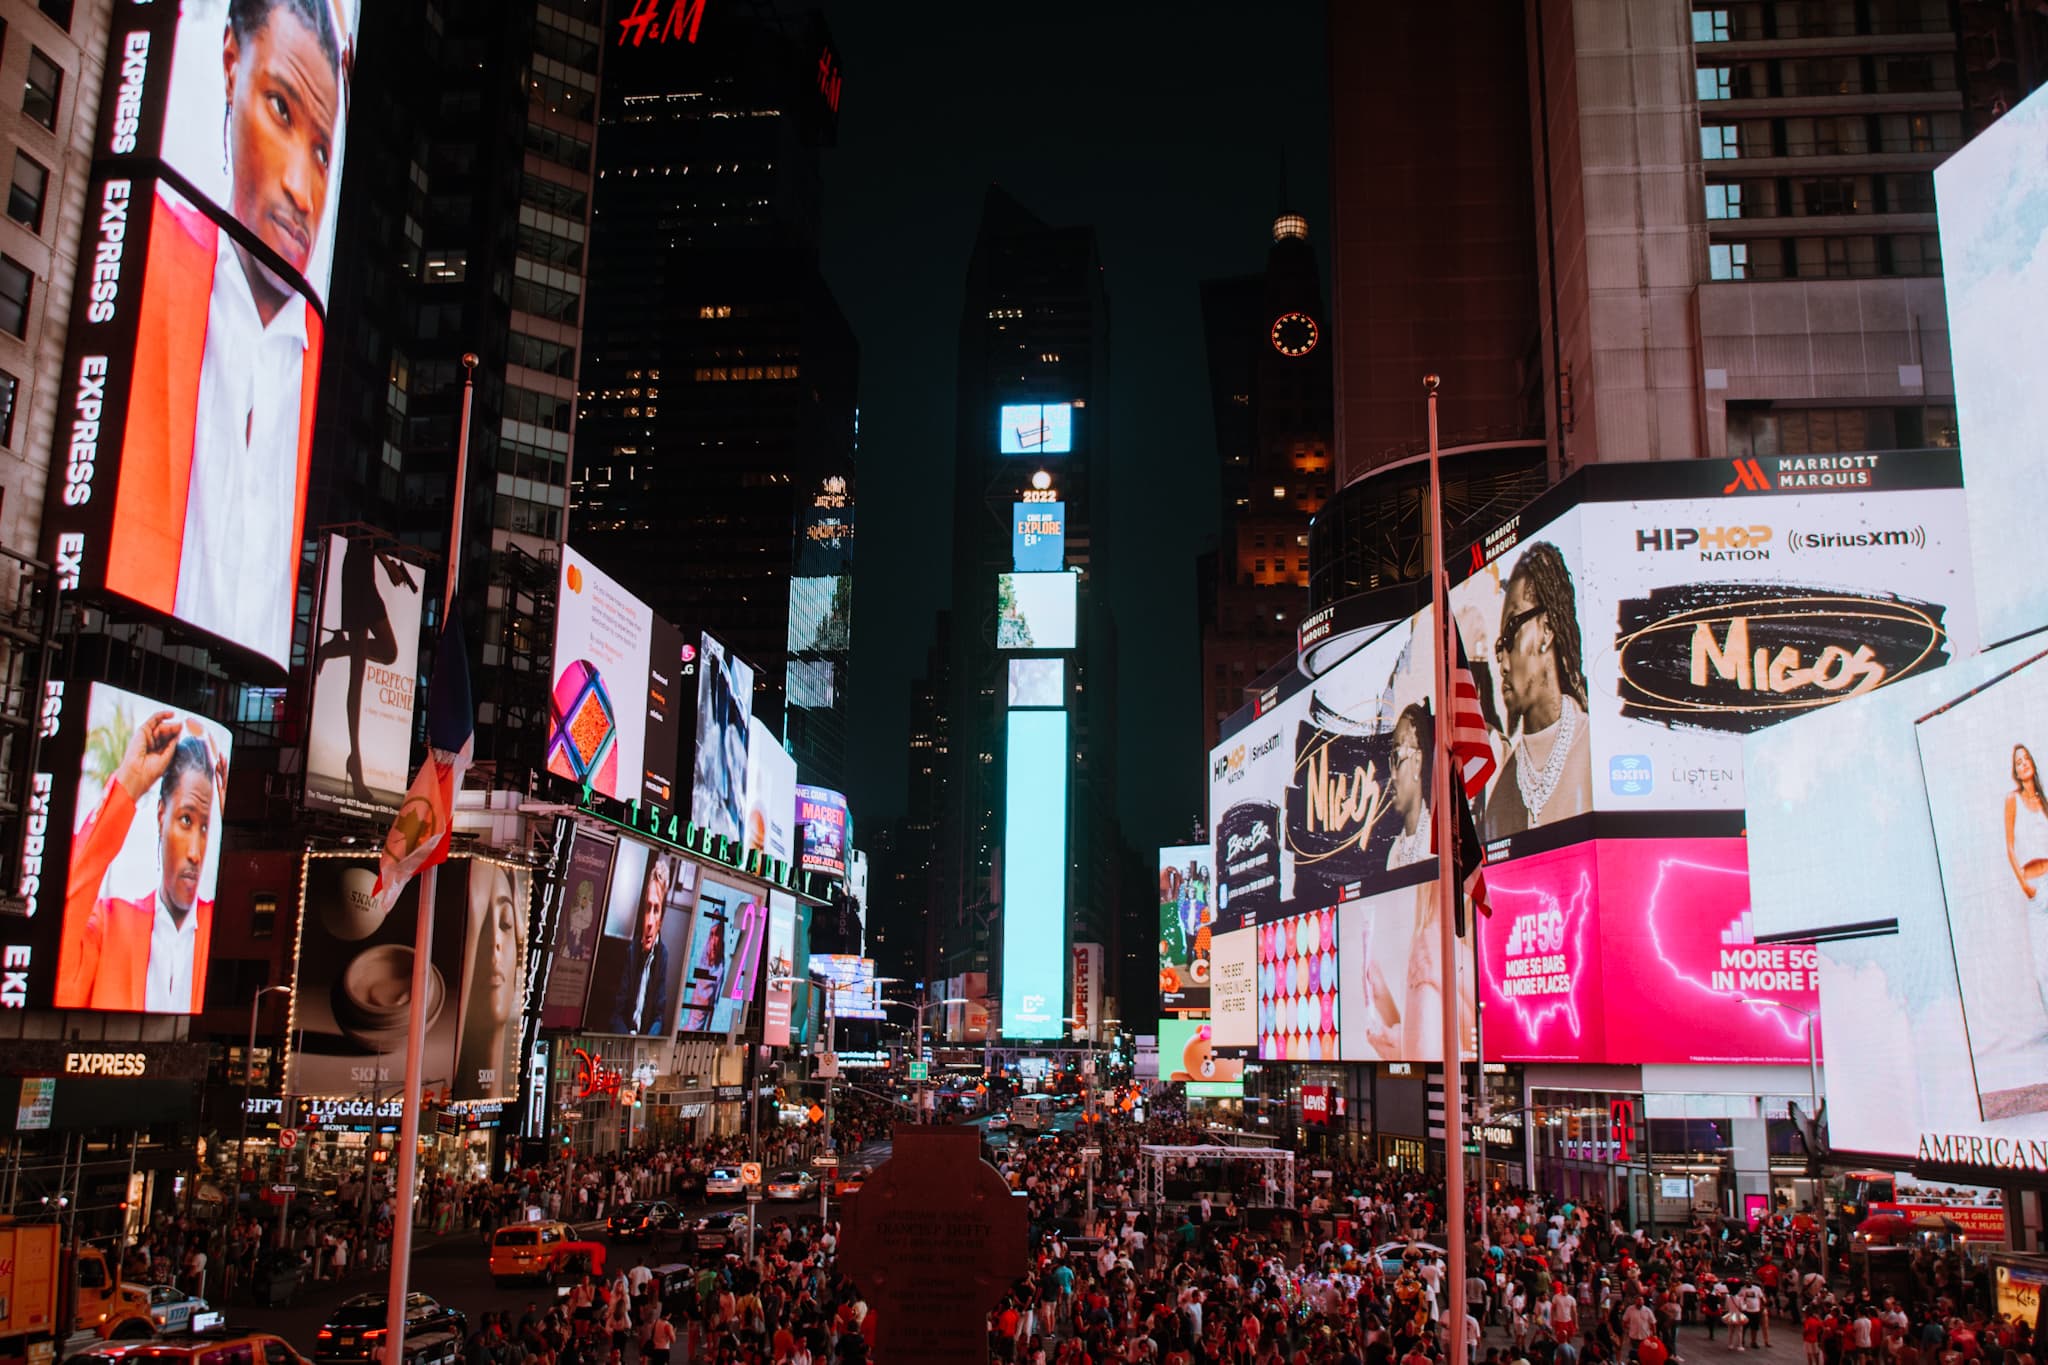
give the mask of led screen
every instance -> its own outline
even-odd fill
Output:
[[[873,960],[855,955],[814,954],[810,960],[810,973],[823,981],[831,997],[829,1008],[841,1018],[881,1019],[887,1016],[880,1004]]]
[[[1211,946],[1215,915],[1210,847],[1205,844],[1167,847],[1159,850],[1159,973],[1162,1009],[1208,1011],[1210,1004]]]
[[[1925,1159],[2048,1167],[2030,1154],[2048,1142],[2048,1117],[2036,1112],[1986,1120],[1964,1010],[1950,916],[1981,913],[1987,906],[1949,906],[1944,849],[1939,857],[1915,722],[2032,658],[2039,644],[2004,647],[1752,736],[1747,743],[1749,853],[1755,927],[1774,936],[1893,921],[1895,930],[1819,945],[1829,1137],[1836,1149]],[[1965,798],[1954,819],[1984,823],[1996,861],[1991,870],[2013,880],[2003,845],[2003,793],[2014,785],[2003,765],[1994,781]],[[2009,998],[2027,1015],[2040,1008],[2026,997],[2033,976],[2030,942],[2009,937],[1986,945],[2006,954]]]
[[[1065,569],[1065,504],[1061,502],[1020,502],[1013,504],[1013,569],[1018,573],[1059,572]]]
[[[680,722],[682,637],[636,597],[571,547],[563,546],[556,615],[547,760],[548,771],[619,801],[673,806],[673,781]]]
[[[290,652],[311,443],[355,39],[354,0],[289,9],[273,22],[244,22],[221,0],[119,7],[110,25],[108,72],[94,145],[57,437],[64,469],[49,480],[44,536],[62,590],[120,597],[282,668]]]
[[[1494,915],[1481,922],[1487,1056],[1492,1060],[1606,1063],[1804,1063],[1808,1058],[1807,1015],[1819,1007],[1817,957],[1812,946],[1754,943],[1744,839],[1605,839],[1524,858],[1487,870]]]
[[[759,717],[751,717],[747,754],[748,766],[746,785],[747,814],[744,823],[743,852],[758,852],[792,865],[798,859],[795,844],[797,762]]]
[[[589,973],[591,982],[583,1023],[590,1032],[662,1037],[671,1032],[683,981],[684,956],[691,939],[691,908],[696,881],[696,863],[633,839],[621,839],[614,859],[603,924]]]
[[[1044,659],[1010,659],[1008,671],[1008,707],[1015,708],[1057,707],[1064,705],[1064,661],[1058,658]]]
[[[683,978],[679,1031],[687,1033],[727,1033],[736,1027],[751,991],[766,929],[766,908],[752,893],[705,877],[698,888],[696,921]]]
[[[372,540],[329,535],[325,544],[318,624],[314,642],[304,795],[308,807],[384,819],[397,809],[409,784],[417,659],[425,569]]]
[[[1004,859],[1002,877],[1002,1033],[1006,1038],[1048,1040],[1064,1033],[1067,897],[1068,725],[1064,710],[1010,712],[1007,719]]]
[[[32,788],[48,813],[41,838],[33,826],[24,845],[22,894],[32,920],[16,931],[30,937],[43,925],[56,925],[59,939],[39,952],[6,955],[33,999],[46,992],[54,1008],[193,1015],[204,1010],[223,824],[223,798],[230,771],[232,741],[227,730],[210,720],[100,682],[81,687],[52,681],[45,694],[43,717],[46,736]],[[45,962],[55,963],[54,984],[37,976]],[[41,872],[64,868],[44,889]],[[61,916],[53,912],[57,887],[62,887]]]
[[[1980,1114],[1987,1121],[2048,1113],[2048,911],[2041,908],[2048,876],[2048,800],[2033,754],[2048,756],[2048,663],[2034,662],[1994,679],[1917,721],[1916,732]]]
[[[531,871],[523,865],[473,858],[468,862],[465,960],[455,1005],[457,1009],[456,1062],[447,1094],[454,1101],[512,1099],[519,1092],[522,1022],[526,1003]]]
[[[1254,930],[1257,962],[1257,1055],[1264,1060],[1303,1061],[1335,1061],[1339,1054],[1340,999],[1337,910],[1327,908],[1258,925]]]
[[[1444,980],[1437,884],[1429,879],[1347,903],[1335,912],[1318,912],[1334,914],[1341,985],[1338,990],[1341,1058],[1353,1061],[1441,1061],[1443,1056]],[[1461,1057],[1471,1058],[1477,1040],[1469,1024],[1474,1019],[1473,969],[1468,939],[1459,944],[1457,976],[1460,1016],[1468,1030],[1460,1043]],[[1316,923],[1314,941],[1320,947],[1321,923]]]
[[[1747,462],[1733,480],[1727,464],[1607,465],[1585,471],[1473,547],[1482,566],[1451,590],[1453,612],[1503,759],[1486,797],[1482,836],[1509,840],[1517,856],[1584,837],[1587,812],[1737,811],[1743,807],[1742,736],[1942,666],[1976,646],[1963,497],[1955,455],[1929,452],[1832,458],[1783,457]],[[1552,757],[1568,731],[1570,749]]]
[[[1216,923],[1224,930],[1318,909],[1412,880],[1434,864],[1428,831],[1430,785],[1425,759],[1432,748],[1432,673],[1426,611],[1384,631],[1330,670],[1285,692],[1210,753],[1210,799]]]
[[[808,660],[790,659],[786,669],[786,687],[788,702],[792,706],[810,709],[829,708],[835,705],[837,664],[831,660]]]
[[[1162,1080],[1185,1082],[1187,1095],[1192,1098],[1237,1098],[1243,1095],[1243,1060],[1218,1056],[1210,1025],[1204,1021],[1163,1017],[1158,1023],[1158,1046]]]
[[[853,582],[850,576],[792,577],[786,646],[791,654],[834,652],[849,650]]]
[[[2048,517],[2048,490],[2038,476],[2038,432],[2048,428],[2048,393],[2030,359],[2048,352],[2048,96],[2036,91],[1938,166],[1934,176],[1954,390],[1964,462],[1978,609],[1985,639],[2008,640],[2048,625],[2048,580],[2028,568],[2024,552]]]
[[[542,1003],[541,1023],[544,1028],[578,1029],[583,1026],[585,1002],[589,992],[592,965],[611,899],[613,863],[617,849],[616,841],[581,827],[572,833],[564,861],[562,900]]]
[[[788,1046],[792,1041],[792,1010],[797,984],[795,976],[797,907],[794,897],[783,891],[770,891],[765,966],[766,975],[762,1043],[768,1046]]]
[[[1244,928],[1214,935],[1211,969],[1211,1007],[1212,1037],[1217,1046],[1233,1048],[1253,1048],[1257,1041],[1258,934],[1255,928]]]
[[[1000,410],[1000,451],[1004,454],[1063,454],[1072,452],[1073,408],[1071,403],[1003,405]]]
[[[846,798],[839,791],[799,784],[796,788],[797,820],[803,829],[801,868],[834,877],[845,877],[848,871],[847,848],[849,816]]]
[[[746,809],[747,750],[751,733],[754,669],[708,633],[702,635],[697,658],[698,685],[695,752],[691,798],[691,821],[697,825],[737,843],[741,838]]]
[[[1063,573],[1003,574],[998,577],[997,648],[1005,650],[1074,649],[1077,637],[1077,575]]]

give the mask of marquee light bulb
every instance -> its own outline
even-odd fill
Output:
[[[1041,469],[1032,476],[1032,488],[1043,491],[1050,488],[1052,481],[1048,471]]]

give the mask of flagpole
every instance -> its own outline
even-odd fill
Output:
[[[1457,899],[1462,893],[1454,867],[1458,824],[1450,806],[1449,641],[1444,560],[1442,498],[1437,418],[1439,377],[1433,374],[1424,377],[1428,409],[1432,607],[1436,731],[1432,786],[1433,824],[1438,865],[1437,882],[1443,1032],[1445,1213],[1449,1287],[1445,1359],[1448,1365],[1466,1365],[1466,1262],[1462,1060],[1458,972]]]
[[[419,874],[417,923],[408,1020],[407,1050],[398,1147],[393,1237],[388,1284],[384,1346],[386,1365],[403,1365],[404,1326],[417,1185],[417,1148],[424,1089],[424,1054],[438,865],[430,862]],[[467,352],[461,358],[465,373],[456,465],[451,497],[452,509],[443,604],[438,630],[447,631],[452,616],[459,576],[474,377],[479,357]]]

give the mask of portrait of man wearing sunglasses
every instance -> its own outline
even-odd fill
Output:
[[[1563,556],[1552,543],[1539,541],[1525,548],[1505,583],[1500,630],[1491,650],[1503,705],[1508,753],[1486,802],[1483,836],[1489,840],[1554,823],[1591,811],[1590,731],[1586,711],[1588,697],[1573,581]]]

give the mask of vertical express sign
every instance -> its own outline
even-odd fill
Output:
[[[56,460],[47,495],[43,552],[56,567],[60,591],[128,603],[279,671],[287,665],[340,172],[357,0],[259,0],[232,20],[225,0],[116,0],[109,39],[108,78],[99,113],[57,420]]]

